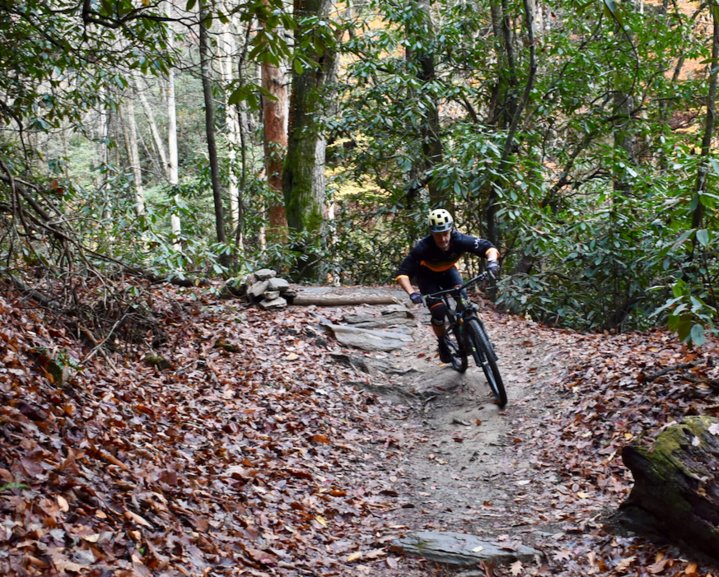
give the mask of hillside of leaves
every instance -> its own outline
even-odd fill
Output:
[[[390,406],[348,384],[350,375],[330,361],[330,347],[318,328],[318,313],[300,310],[274,315],[200,292],[157,287],[151,300],[166,340],[153,352],[148,342],[133,346],[117,340],[114,352],[88,348],[70,336],[53,317],[16,293],[0,296],[0,574],[6,576],[33,575],[152,576],[171,575],[342,575],[369,572],[372,562],[388,569],[401,564],[384,551],[385,541],[398,536],[382,526],[382,512],[392,506],[382,474],[399,448],[385,441]],[[422,562],[402,560],[404,575]]]
[[[714,577],[719,574],[719,565],[692,551],[681,550],[666,542],[653,541],[626,531],[617,514],[633,485],[632,475],[622,462],[621,451],[628,444],[648,446],[664,428],[688,415],[708,415],[719,417],[719,367],[716,362],[718,348],[715,340],[702,349],[691,350],[666,331],[624,334],[581,334],[542,327],[531,331],[512,320],[501,323],[516,334],[552,344],[554,363],[560,363],[555,390],[542,391],[527,402],[532,412],[543,406],[537,420],[527,416],[512,431],[517,463],[528,463],[529,479],[512,490],[523,512],[517,526],[527,525],[543,528],[544,535],[535,537],[549,558],[543,566],[523,569],[522,575],[610,575]]]

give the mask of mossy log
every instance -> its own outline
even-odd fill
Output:
[[[687,418],[666,428],[657,438],[651,450],[627,445],[622,452],[623,463],[632,471],[635,483],[628,498],[621,506],[622,518],[635,528],[640,522],[643,530],[660,535],[668,540],[704,553],[719,560],[719,420],[705,416]]]

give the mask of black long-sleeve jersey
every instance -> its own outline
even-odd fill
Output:
[[[439,249],[430,234],[419,240],[399,265],[396,277],[406,276],[412,278],[420,274],[442,273],[454,267],[463,254],[469,252],[484,258],[487,250],[495,246],[489,241],[453,230],[450,236],[449,250],[445,252]]]

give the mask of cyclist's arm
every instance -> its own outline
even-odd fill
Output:
[[[408,276],[400,274],[396,278],[396,280],[402,289],[410,296],[413,292],[416,292]]]
[[[411,278],[416,274],[419,267],[419,260],[416,253],[418,249],[415,246],[405,258],[401,262],[397,270],[395,278],[400,287],[409,295],[416,291],[411,282]]]
[[[470,252],[484,258],[488,261],[497,261],[499,257],[499,250],[488,240],[461,233],[458,233],[455,240],[457,244],[463,251]]]

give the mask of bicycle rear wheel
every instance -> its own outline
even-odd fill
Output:
[[[471,318],[466,325],[467,337],[472,350],[472,354],[477,365],[482,368],[490,388],[497,401],[498,407],[503,408],[507,403],[507,396],[503,381],[496,362],[496,355],[490,340],[480,320],[475,318]]]
[[[465,372],[468,366],[468,361],[466,349],[463,345],[463,341],[459,328],[455,326],[452,330],[448,330],[445,336],[446,341],[451,355],[451,359],[450,363],[453,369],[461,373]]]

